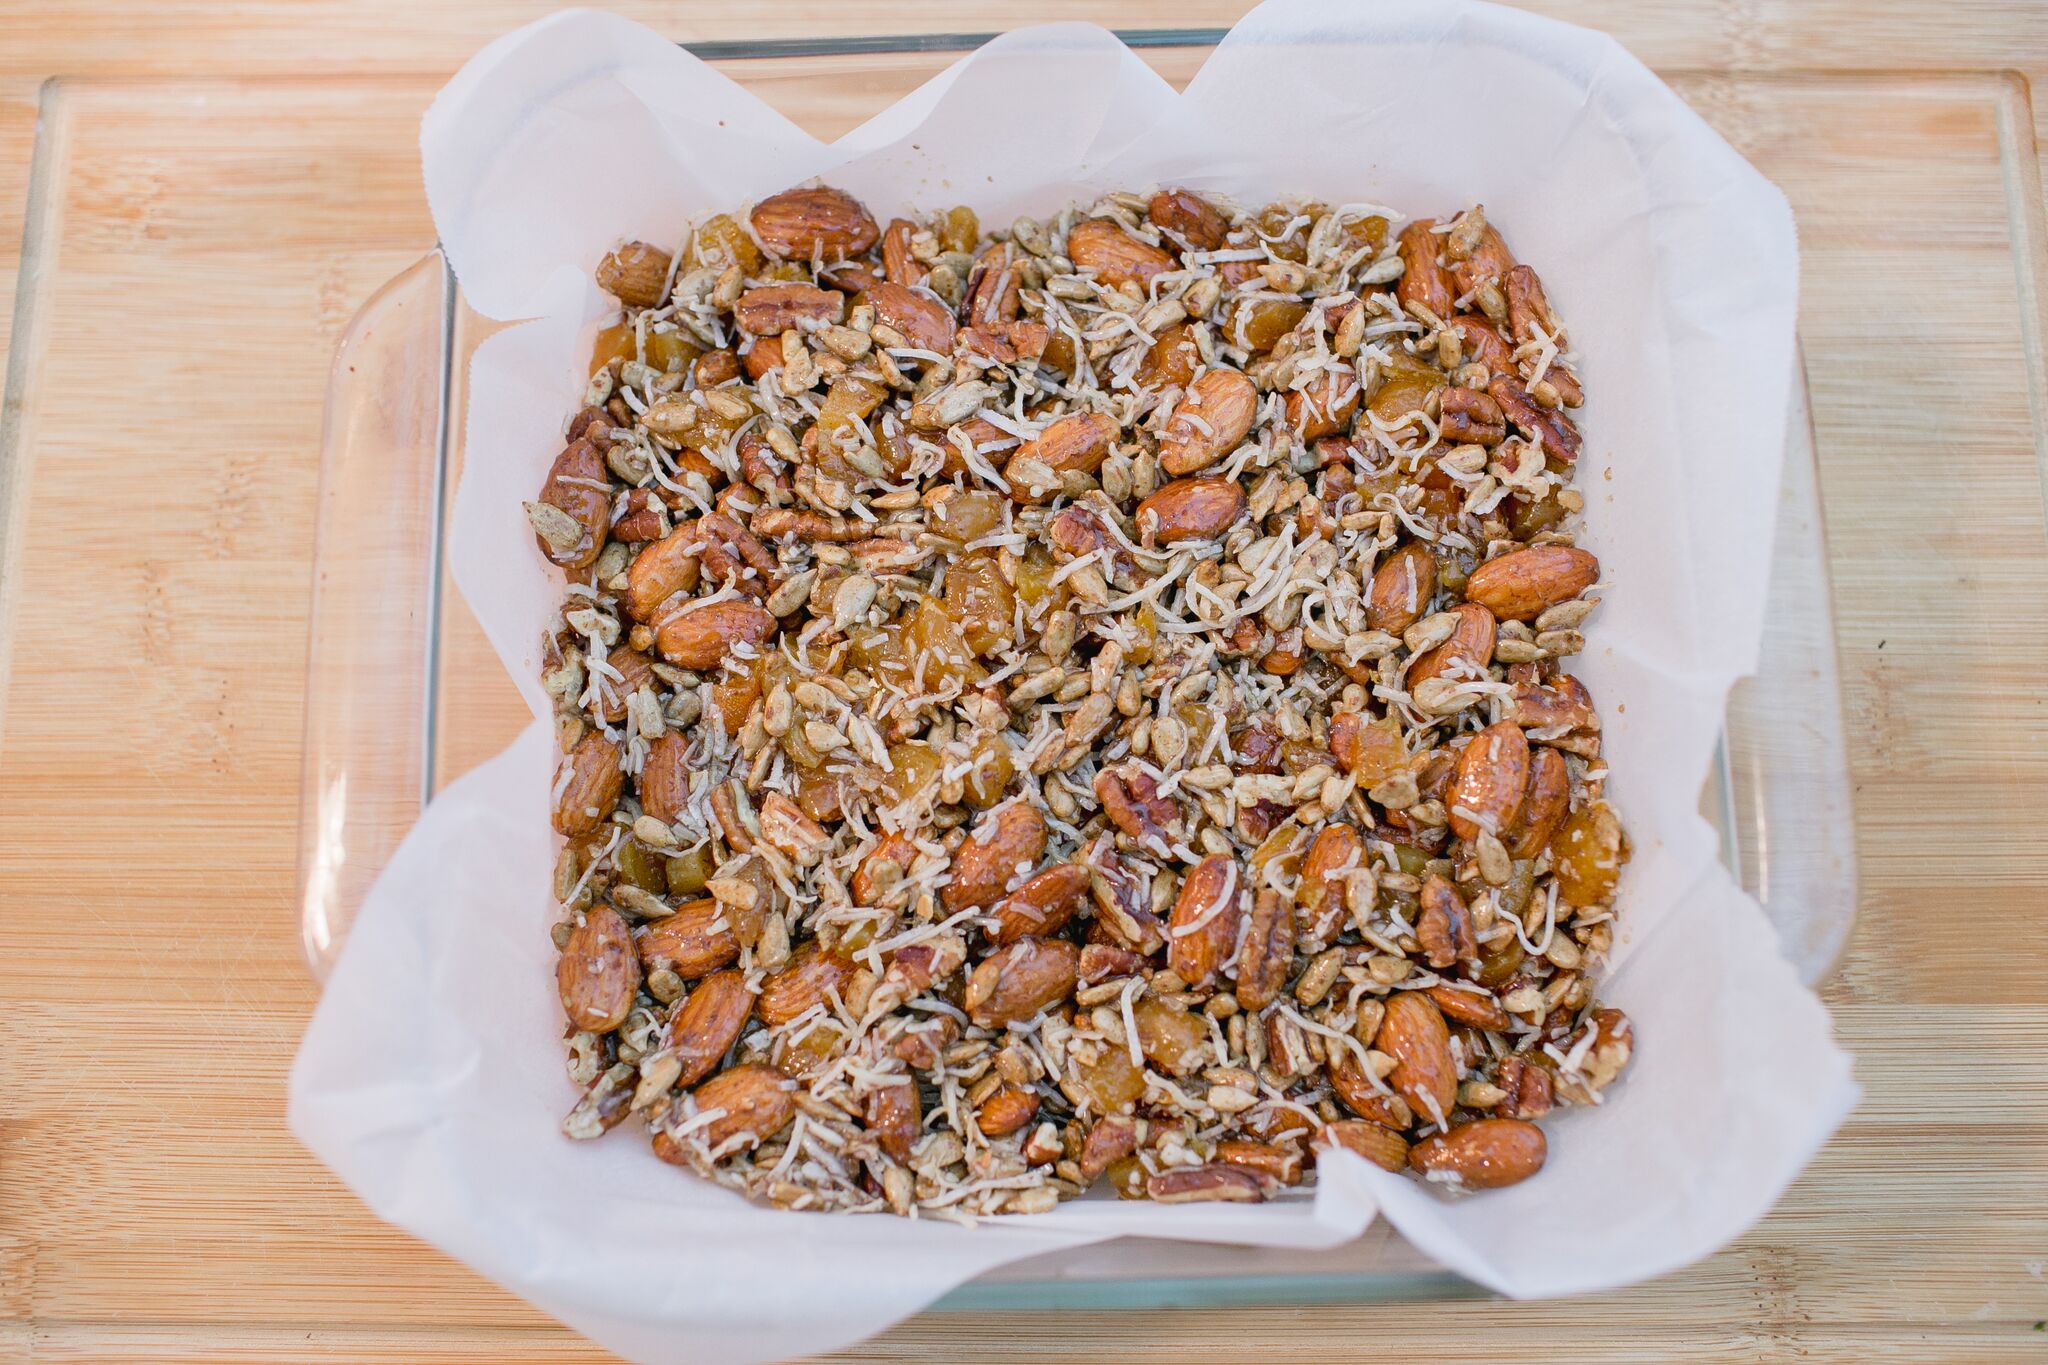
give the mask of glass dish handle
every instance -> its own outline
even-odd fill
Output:
[[[356,313],[338,349],[329,380],[316,515],[315,570],[309,632],[299,857],[303,946],[312,973],[323,982],[365,896],[433,791],[433,707],[439,634],[440,562],[454,281],[438,248],[389,281]]]
[[[1729,698],[1721,752],[1721,828],[1727,844],[1723,855],[1745,889],[1757,898],[1778,931],[1781,950],[1809,986],[1830,975],[1846,949],[1858,909],[1853,811],[1845,744],[1825,528],[1818,487],[1816,453],[1802,359],[1794,384],[1763,635],[1756,674],[1737,683]]]

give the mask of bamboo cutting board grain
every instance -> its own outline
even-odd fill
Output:
[[[305,629],[322,384],[339,333],[363,298],[432,240],[416,177],[416,120],[441,80],[481,43],[551,4],[150,3],[86,0],[63,10],[0,0],[0,306],[11,399],[0,423],[0,1015],[0,1360],[515,1362],[602,1358],[561,1327],[368,1215],[283,1129],[283,1072],[315,997],[298,960],[293,875]],[[2048,1358],[2048,1304],[2048,845],[2048,457],[2048,214],[2042,193],[2048,15],[2028,2],[1643,5],[1557,0],[1546,11],[1610,28],[1786,190],[1799,214],[1805,272],[1801,317],[1821,463],[1861,851],[1862,920],[1847,963],[1825,992],[1869,1097],[1766,1221],[1716,1258],[1650,1285],[1574,1301],[920,1318],[845,1356],[852,1360],[1220,1361],[1250,1358],[2005,1360]],[[793,3],[782,6],[620,5],[677,37],[982,29],[1059,16],[1152,27],[1231,21],[1235,4]],[[806,106],[799,81],[763,68],[764,92],[834,134],[872,109]]]

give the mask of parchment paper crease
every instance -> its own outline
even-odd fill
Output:
[[[1793,353],[1797,244],[1783,198],[1643,67],[1605,36],[1483,4],[1274,2],[1248,15],[1180,96],[1102,29],[1072,23],[1016,32],[975,53],[835,144],[824,145],[656,33],[602,13],[564,12],[495,41],[448,84],[422,125],[423,166],[435,222],[471,304],[493,318],[534,320],[492,337],[477,354],[451,551],[457,582],[538,716],[537,643],[560,592],[522,517],[582,388],[580,362],[605,301],[589,280],[594,262],[621,237],[677,243],[692,220],[818,176],[861,195],[880,216],[968,201],[991,224],[1112,189],[1178,183],[1255,201],[1279,193],[1387,203],[1420,216],[1482,201],[1570,323],[1586,388],[1587,537],[1611,583],[1579,667],[1602,706],[1615,797],[1638,847],[1623,888],[1625,932],[1605,994],[1636,1020],[1637,1061],[1602,1109],[1554,1116],[1548,1169],[1522,1186],[1456,1202],[1348,1156],[1328,1159],[1316,1199],[1248,1208],[1075,1202],[1046,1217],[960,1227],[887,1218],[835,1219],[764,1211],[660,1164],[636,1135],[572,1145],[556,1127],[575,1095],[562,1070],[550,948],[549,736],[542,723],[432,804],[369,896],[292,1071],[294,1131],[383,1217],[418,1234],[627,1358],[710,1365],[821,1351],[873,1333],[990,1266],[1122,1233],[1308,1247],[1338,1244],[1382,1213],[1424,1250],[1476,1281],[1516,1297],[1575,1293],[1639,1280],[1711,1253],[1762,1215],[1858,1098],[1821,1006],[1779,957],[1768,921],[1722,870],[1695,804],[1730,684],[1756,660]]]

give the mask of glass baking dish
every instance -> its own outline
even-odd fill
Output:
[[[323,980],[371,883],[428,800],[451,780],[500,750],[531,718],[450,582],[441,552],[450,496],[461,469],[466,380],[473,351],[497,326],[468,309],[441,252],[433,249],[378,291],[350,324],[333,365],[323,440],[309,639],[299,854],[302,934],[310,971]],[[1810,985],[1828,975],[1846,943],[1856,908],[1854,847],[1825,546],[1803,372],[1796,376],[1760,671],[1734,689],[1717,758],[1701,796],[1701,811],[1720,831],[1724,860],[1775,922],[1786,955]],[[1382,1222],[1350,1245],[1313,1253],[1130,1239],[1011,1265],[955,1290],[939,1309],[1066,1309],[1437,1298],[1482,1292],[1417,1252]],[[945,34],[699,46],[694,49],[815,133],[834,137],[901,96],[988,35]],[[1191,75],[1221,30],[1120,33],[1176,85]]]

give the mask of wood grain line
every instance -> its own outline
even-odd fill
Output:
[[[2048,348],[2048,290],[2043,287],[2044,271],[2048,271],[2048,204],[2045,200],[2030,80],[2022,72],[2004,71],[1997,106],[2002,168],[2013,238],[2015,277],[2025,345],[2034,449],[2041,482],[2044,524],[2048,526]]]
[[[66,165],[65,122],[61,115],[62,83],[54,79],[41,84],[23,210],[18,263],[6,273],[13,282],[11,321],[5,337],[5,372],[0,384],[0,681],[9,677],[14,648],[13,607],[33,463],[31,390],[37,377],[44,344],[44,304],[55,267],[54,251],[61,234],[61,184]],[[7,688],[0,684],[0,748],[4,748],[7,728]]]

